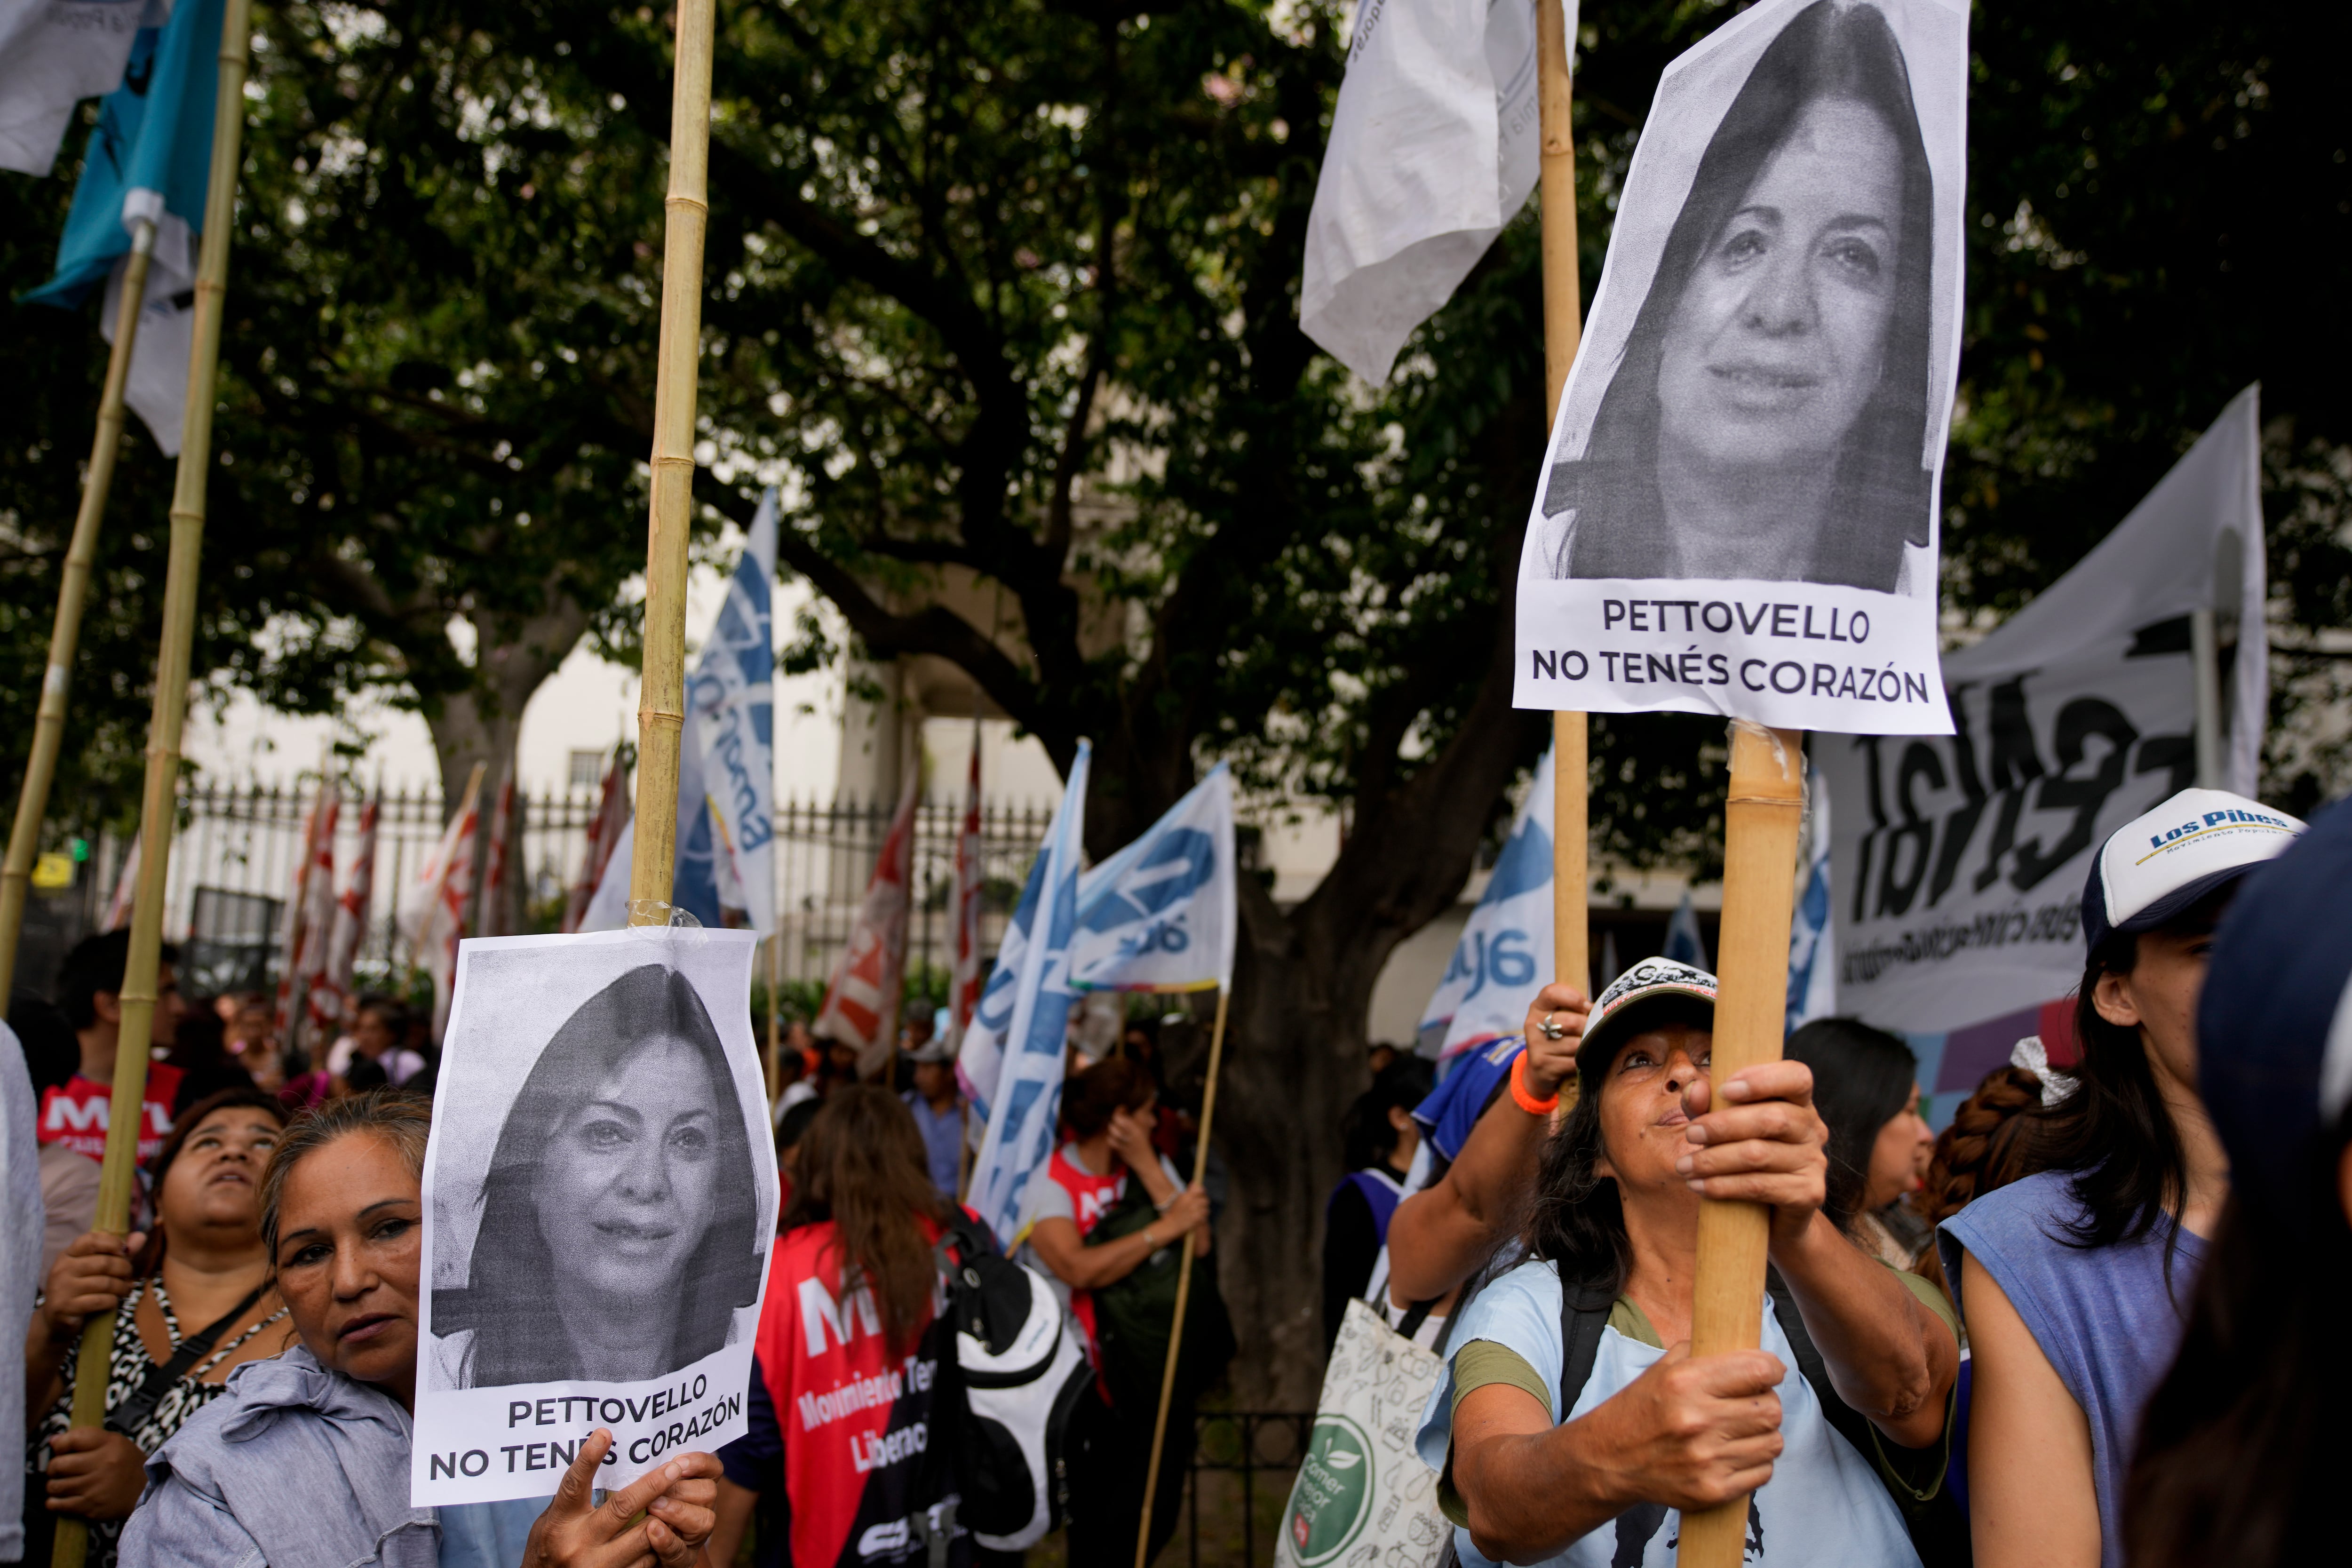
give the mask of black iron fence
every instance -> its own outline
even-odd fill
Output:
[[[1309,1445],[1315,1412],[1223,1411],[1196,1413],[1193,1457],[1188,1469],[1184,1520],[1180,1533],[1188,1568],[1258,1568],[1274,1561],[1276,1533],[1297,1471]]]
[[[268,984],[275,976],[284,903],[290,892],[317,785],[198,784],[184,789],[168,886],[166,936],[185,945],[191,989],[217,990]],[[792,798],[776,803],[774,863],[780,936],[778,968],[788,984],[823,983],[845,942],[895,809],[895,801]],[[504,929],[523,931],[557,930],[566,895],[582,876],[597,792],[576,790],[518,796],[509,859],[519,869]],[[359,954],[363,976],[398,975],[415,963],[396,915],[402,897],[443,834],[445,804],[438,790],[403,789],[381,796],[368,924]],[[914,815],[908,966],[943,971],[952,964],[952,892],[961,799],[944,796],[920,802]],[[1051,803],[989,801],[982,805],[982,951],[992,953],[1051,816]],[[336,840],[337,889],[347,887],[359,853],[362,792],[346,787],[340,793]],[[100,844],[92,880],[100,918],[128,845],[110,839]]]

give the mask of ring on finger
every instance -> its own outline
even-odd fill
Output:
[[[1545,1015],[1538,1024],[1538,1031],[1547,1039],[1555,1042],[1566,1037],[1567,1028],[1556,1022],[1557,1010]]]

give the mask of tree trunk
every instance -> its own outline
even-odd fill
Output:
[[[1256,882],[1244,879],[1241,893],[1242,932],[1213,1142],[1231,1173],[1232,1188],[1217,1237],[1218,1278],[1241,1346],[1231,1377],[1244,1408],[1311,1410],[1322,1380],[1321,1264],[1323,1202],[1343,1172],[1339,1120],[1350,1100],[1368,1088],[1368,1006],[1381,971],[1398,944],[1458,900],[1488,822],[1512,776],[1540,745],[1540,717],[1510,710],[1511,625],[1504,621],[1481,694],[1454,740],[1400,788],[1360,809],[1339,858],[1310,898],[1283,911]]]
[[[460,805],[465,783],[476,763],[486,764],[476,863],[478,875],[486,856],[491,816],[502,779],[514,767],[520,726],[530,699],[560,665],[586,629],[588,616],[569,596],[558,594],[547,611],[515,628],[502,628],[488,616],[470,616],[478,636],[474,684],[428,705],[425,717],[434,742],[443,788],[445,822]],[[518,780],[517,816],[510,827],[507,865],[499,888],[482,889],[484,900],[499,900],[499,929],[509,933],[523,931],[522,790]],[[494,634],[508,629],[509,639],[493,643]]]

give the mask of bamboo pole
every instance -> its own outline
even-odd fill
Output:
[[[83,490],[65,560],[30,752],[5,856],[0,866],[0,999],[10,997],[30,879],[62,740],[68,696],[100,522],[106,506],[125,420],[125,388],[140,321],[156,230],[154,221],[142,217],[135,225]]]
[[[217,364],[244,120],[251,0],[227,0],[217,56],[218,88],[204,226],[194,297],[194,322],[182,439],[170,517],[169,556],[143,789],[142,857],[121,1000],[120,1026],[100,1188],[92,1229],[117,1237],[127,1234],[157,991],[163,920],[196,607],[197,576],[205,521]],[[103,1422],[117,1314],[103,1310],[89,1316],[79,1348],[69,1426],[94,1428]],[[56,1530],[52,1568],[82,1568],[89,1542],[85,1521],[60,1514]]]
[[[1577,247],[1574,153],[1571,122],[1572,82],[1562,0],[1539,0],[1538,14],[1538,86],[1541,145],[1539,177],[1545,337],[1547,432],[1556,423],[1561,393],[1580,342],[1580,284]],[[1591,984],[1587,928],[1589,776],[1587,718],[1582,712],[1559,711],[1553,715],[1555,769],[1553,813],[1555,977],[1586,992]],[[1572,1079],[1565,1089],[1572,1096],[1577,1086]]]
[[[1710,1079],[1717,1092],[1730,1077],[1749,1066],[1779,1059],[1784,1033],[1789,947],[1798,844],[1803,814],[1802,734],[1736,720],[1731,724],[1723,911],[1718,944],[1719,994],[1716,1010]],[[1699,1212],[1691,1353],[1700,1357],[1758,1345],[1768,1242],[1768,1211],[1755,1203],[1707,1199]],[[1715,1509],[1684,1514],[1678,1561],[1682,1568],[1739,1568],[1746,1542],[1748,1499],[1743,1496]]]
[[[685,630],[704,243],[707,226],[708,148],[716,0],[678,0],[674,67],[674,92],[653,443],[635,822],[631,874],[631,925],[667,924],[673,883],[682,734],[685,717]]]
[[[1174,1313],[1146,1478],[1146,1489],[1138,1531],[1135,1568],[1146,1568],[1150,1524],[1155,1504],[1157,1483],[1178,1367],[1194,1259],[1193,1236],[1183,1237]],[[1191,1183],[1196,1186],[1203,1182],[1213,1118],[1230,996],[1229,986],[1219,986],[1203,1101]]]

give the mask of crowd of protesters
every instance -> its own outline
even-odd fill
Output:
[[[1780,1059],[1710,1081],[1717,981],[1688,963],[1644,959],[1591,998],[1563,984],[1538,994],[1523,1031],[1446,1064],[1391,1053],[1344,1126],[1348,1173],[1325,1205],[1323,1270],[1327,1343],[1355,1300],[1444,1360],[1439,1388],[1410,1431],[1462,1563],[1670,1563],[1685,1511],[1744,1498],[1750,1563],[2167,1568],[2314,1561],[2332,1556],[2323,1487],[2346,1457],[2336,1323],[2352,1265],[2352,806],[2305,825],[2233,796],[2191,790],[2108,838],[2083,893],[2084,974],[2067,1040],[2026,1039],[1934,1135],[1902,1040],[1847,1017],[1792,1031]],[[1181,1257],[1197,1263],[1169,1427],[1179,1434],[1234,1351],[1213,1267],[1221,1172],[1192,1182],[1192,1084],[1170,1084],[1154,1026],[1139,1023],[1097,1056],[1074,1039],[1055,1148],[1012,1237],[993,1237],[959,1201],[974,1131],[935,1031],[910,1026],[877,1082],[795,1025],[778,1066],[776,1144],[785,1193],[748,1392],[749,1435],[597,1500],[592,1441],[553,1500],[416,1510],[407,1500],[423,1221],[420,1185],[436,1061],[407,1008],[376,998],[316,1061],[285,1059],[264,997],[184,1002],[166,952],[153,1027],[138,1210],[127,1238],[91,1230],[99,1145],[85,1107],[110,1078],[121,1025],[121,941],[77,947],[49,1005],[13,1010],[44,1118],[36,1175],[47,1224],[9,1243],[39,1268],[21,1376],[27,1443],[21,1555],[43,1557],[56,1517],[89,1521],[92,1563],[327,1564],[1001,1563],[943,1505],[987,1485],[965,1434],[949,1290],[972,1257],[1008,1246],[1051,1294],[1092,1371],[1066,1427],[1066,1562],[1129,1562],[1150,1489],[1150,1554],[1173,1534],[1189,1446],[1150,1451]],[[1766,1205],[1769,1260],[1759,1348],[1700,1356],[1691,1349],[1700,1211],[1711,1197]],[[102,1427],[70,1423],[81,1328],[100,1312],[116,1319]],[[832,1390],[895,1378],[898,1394],[850,1419],[808,1416]],[[877,1519],[930,1519],[935,1538],[869,1542]],[[823,1334],[810,1314],[874,1322],[867,1336]]]

